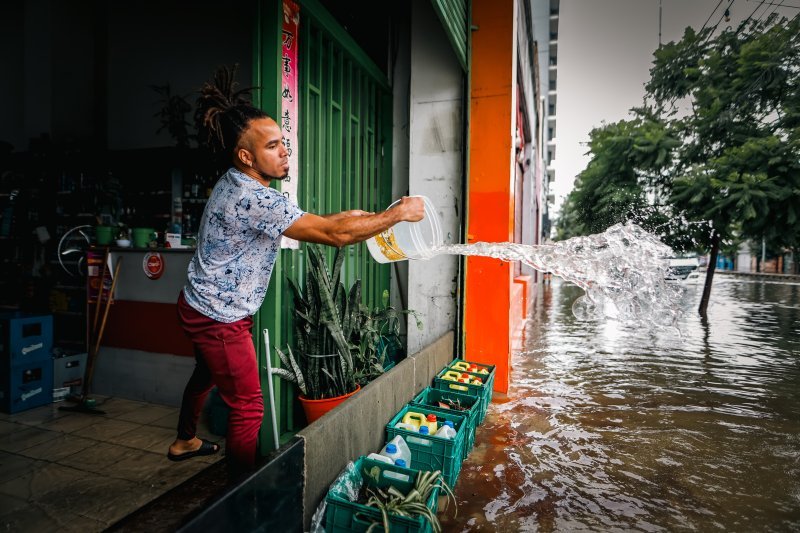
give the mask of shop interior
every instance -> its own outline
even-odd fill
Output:
[[[165,247],[165,233],[181,233],[180,244],[191,248],[205,202],[219,174],[220,164],[200,148],[193,125],[197,89],[221,66],[238,66],[236,78],[242,88],[251,85],[254,3],[247,3],[233,10],[211,2],[155,2],[119,3],[40,0],[4,3],[0,9],[1,54],[8,74],[0,79],[0,93],[4,102],[0,115],[0,247],[3,259],[0,268],[0,310],[53,314],[55,354],[86,351],[86,293],[84,249],[92,245]],[[134,228],[149,228],[147,242],[134,241]],[[82,231],[64,235],[78,226],[89,226]]]

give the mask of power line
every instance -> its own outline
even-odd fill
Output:
[[[725,10],[716,23],[712,28],[709,34],[703,42],[703,44],[707,43],[711,38],[719,25],[722,21],[725,16],[730,14],[730,10],[735,2],[737,0],[730,0],[730,2]],[[762,4],[763,2],[766,0],[762,0]]]
[[[771,6],[775,6],[775,8],[780,7],[785,7],[800,10],[800,6],[797,6],[780,2],[776,2],[768,1],[770,2],[766,2]]]
[[[700,31],[702,32],[706,27],[708,23],[713,16],[716,11],[719,7],[722,4],[723,0],[719,0],[718,4],[717,4],[708,17]]]
[[[765,2],[767,0],[761,0],[749,17],[742,22],[740,27],[744,27],[750,20],[753,16],[761,7]]]

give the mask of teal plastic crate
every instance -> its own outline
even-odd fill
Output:
[[[411,452],[411,469],[434,471],[440,470],[445,481],[453,488],[461,468],[461,463],[464,457],[464,450],[468,425],[466,416],[454,413],[442,414],[441,412],[418,405],[406,404],[386,426],[387,442],[397,435],[403,436]],[[407,412],[416,412],[425,415],[432,414],[436,415],[440,426],[443,421],[452,420],[457,435],[451,439],[429,435],[422,435],[416,432],[394,427],[397,423],[402,421]]]
[[[468,424],[463,456],[465,459],[474,445],[475,433],[477,427],[481,409],[482,398],[458,392],[443,390],[438,390],[431,387],[427,387],[414,398],[411,403],[413,405],[420,405],[433,410],[441,411],[445,416],[454,413],[466,416]],[[439,406],[440,402],[452,403],[468,408],[465,410],[457,410]]]
[[[420,470],[405,468],[362,457],[355,461],[355,467],[349,477],[337,481],[331,488],[326,497],[325,532],[332,533],[354,532],[359,533],[367,531],[375,523],[379,524],[372,531],[384,531],[381,512],[376,508],[350,501],[344,488],[345,482],[357,487],[362,481],[367,487],[384,489],[391,485],[406,495],[413,488]],[[391,533],[427,533],[432,531],[431,524],[421,516],[407,517],[392,515],[390,519]],[[435,487],[428,498],[427,505],[435,514],[438,507],[439,488]]]
[[[495,365],[491,365],[468,361],[460,358],[456,358],[448,364],[448,367],[452,369],[461,368],[465,365],[474,365],[478,367],[478,371],[476,372],[466,370],[467,372],[471,372],[484,377],[483,381],[493,386],[495,378],[496,370]],[[482,372],[484,369],[486,372]]]
[[[462,393],[482,398],[480,414],[478,424],[482,423],[485,417],[488,406],[491,401],[495,374],[493,365],[483,365],[491,368],[491,372],[488,374],[471,373],[451,368],[449,364],[434,378],[433,385],[435,389]],[[457,372],[461,374],[467,373],[472,377],[479,377],[483,383],[479,385],[468,383],[464,383],[442,378],[448,372]]]

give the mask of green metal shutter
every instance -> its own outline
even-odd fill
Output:
[[[299,205],[307,211],[323,214],[350,209],[377,211],[385,209],[391,201],[392,119],[392,95],[387,79],[316,0],[300,0],[301,8],[299,61],[301,65],[299,117],[300,139]],[[274,269],[265,302],[255,316],[254,334],[263,389],[266,396],[266,348],[261,332],[264,327],[270,329],[271,346],[285,346],[293,341],[293,299],[286,278],[290,277],[304,284],[305,250],[304,244],[299,251],[282,250]],[[260,0],[254,40],[254,85],[261,88],[255,92],[255,102],[273,116],[280,116],[282,3],[278,0]],[[365,244],[350,246],[343,270],[345,284],[349,287],[355,279],[362,279],[362,302],[371,307],[380,305],[383,291],[390,289],[390,266],[372,261]],[[277,424],[281,441],[285,442],[303,423],[302,410],[295,410],[296,389],[282,379],[272,378],[276,397]],[[267,397],[265,396],[266,411],[260,434],[260,451],[262,455],[273,449],[272,428]],[[280,362],[274,349],[270,349],[272,366],[279,366]],[[333,252],[330,248],[327,260],[332,261]]]
[[[463,69],[467,71],[468,21],[468,7],[467,0],[432,0],[432,4],[444,28]]]
[[[309,211],[322,214],[354,209],[376,212],[385,209],[391,201],[391,92],[385,77],[363,52],[323,9],[308,2],[301,2],[300,61],[301,65],[300,86],[300,159],[299,198],[301,207]],[[349,287],[356,279],[361,279],[364,304],[373,307],[380,305],[383,291],[390,288],[390,265],[375,263],[364,243],[349,247],[343,270],[345,285]],[[332,261],[334,249],[328,249],[328,260]],[[302,250],[299,254],[302,262],[305,255]],[[304,264],[299,264],[302,273]]]

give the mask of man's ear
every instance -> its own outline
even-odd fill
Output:
[[[247,166],[252,166],[253,160],[252,154],[245,148],[239,147],[237,151],[237,156],[242,163]]]

